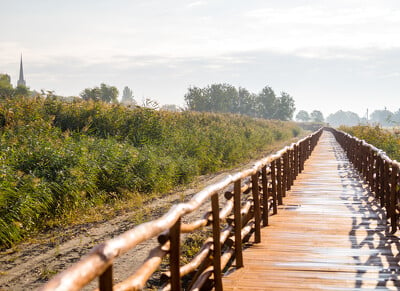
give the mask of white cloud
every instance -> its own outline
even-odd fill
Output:
[[[205,1],[196,1],[192,2],[188,4],[187,5],[188,8],[192,8],[194,7],[206,5],[208,3]]]
[[[387,0],[332,0],[236,1],[173,0],[169,1],[152,0],[142,1],[120,0],[114,1],[98,0],[94,6],[90,2],[74,0],[68,1],[55,0],[51,1],[25,1],[23,10],[17,9],[18,1],[9,1],[0,15],[5,25],[0,27],[0,70],[10,72],[14,81],[18,76],[19,53],[23,52],[27,82],[34,88],[48,88],[65,95],[77,94],[84,88],[104,82],[123,88],[127,84],[140,96],[158,98],[161,103],[181,104],[185,90],[190,85],[204,86],[216,82],[225,82],[242,86],[255,93],[268,83],[278,92],[284,90],[293,95],[299,108],[309,106],[310,110],[321,108],[326,112],[348,102],[352,106],[364,101],[369,107],[385,101],[373,97],[385,91],[387,106],[392,102],[398,104],[396,90],[400,91],[398,77],[400,38],[400,2]],[[340,96],[340,105],[335,96]]]
[[[255,9],[244,13],[244,17],[250,22],[249,26],[253,31],[252,35],[261,36],[263,32],[266,37],[261,41],[263,48],[296,53],[308,51],[302,55],[313,57],[318,57],[318,50],[323,51],[327,49],[340,47],[349,49],[372,48],[395,48],[400,47],[400,7],[389,7],[375,3],[375,5],[367,5],[358,1],[348,1],[349,5],[337,5],[335,0],[331,4],[323,5],[309,5],[286,8],[273,8]],[[324,57],[322,52],[321,57]]]

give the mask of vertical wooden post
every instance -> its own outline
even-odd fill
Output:
[[[113,289],[113,278],[112,265],[110,265],[99,277],[99,290],[102,291],[112,291]]]
[[[170,231],[170,268],[171,276],[170,281],[172,290],[181,290],[180,273],[180,235],[181,219],[179,218],[171,228]]]
[[[255,229],[255,243],[257,243],[261,242],[261,214],[260,207],[259,192],[258,177],[258,173],[253,175],[252,176],[252,193],[254,204],[254,209]]]
[[[221,264],[221,254],[220,231],[220,224],[219,211],[220,213],[219,206],[218,193],[211,196],[212,206],[212,214],[213,236],[213,246],[214,244],[213,256],[214,288],[218,291],[222,291],[223,289],[222,285]]]
[[[268,201],[269,195],[268,186],[267,167],[268,166],[264,166],[263,168],[262,166],[262,184],[263,196],[262,194],[263,200],[263,212],[262,214],[263,226],[267,226],[268,224],[268,215],[269,210]]]
[[[288,154],[286,151],[282,156],[282,168],[281,172],[282,176],[282,186],[281,190],[282,192],[282,197],[286,197],[287,183],[287,178],[288,180],[287,174],[288,176],[287,159]]]
[[[234,183],[234,219],[235,229],[234,227],[235,235],[235,250],[236,264],[236,268],[240,268],[243,267],[242,243],[241,232],[242,227],[241,208],[241,180],[239,180]]]
[[[298,146],[298,154],[297,158],[298,160],[298,168],[296,170],[297,173],[301,173],[302,171],[302,160],[303,148],[303,144],[301,141]]]
[[[362,147],[362,151],[363,153],[361,157],[363,165],[362,168],[363,177],[367,180],[368,161],[369,157],[368,149],[367,147],[363,145]]]
[[[392,163],[391,180],[390,185],[391,183],[390,192],[390,209],[391,229],[391,233],[395,233],[397,229],[397,216],[396,212],[397,196],[397,178],[399,169],[396,165]]]
[[[295,180],[297,176],[296,171],[296,159],[295,161],[296,151],[297,146],[296,143],[293,147],[293,151],[292,149],[291,154],[290,164],[291,170],[291,181],[290,185],[293,186],[294,184],[294,180]]]
[[[380,190],[379,194],[380,200],[380,206],[383,207],[384,207],[385,201],[385,165],[384,167],[385,161],[381,158],[383,157],[379,157],[380,161]]]
[[[363,176],[363,154],[362,145],[362,141],[359,141],[357,147],[358,147],[357,150],[358,169],[362,176]]]
[[[391,215],[390,210],[390,183],[391,179],[390,178],[390,173],[389,164],[386,160],[384,166],[384,186],[385,190],[384,193],[384,197],[386,212],[386,219],[389,219]]]
[[[273,204],[273,214],[277,214],[277,193],[276,176],[276,162],[277,161],[273,160],[270,165],[271,175],[272,188]]]
[[[287,176],[286,183],[286,189],[287,191],[290,190],[292,183],[292,166],[291,164],[292,150],[289,149],[287,153],[286,162],[287,166],[286,167],[287,171],[286,178]]]
[[[381,164],[379,155],[377,153],[376,157],[375,170],[376,175],[375,176],[375,180],[374,184],[375,186],[375,190],[374,188],[376,198],[380,199],[381,179]]]
[[[296,145],[294,147],[294,162],[293,160],[294,166],[293,165],[294,171],[294,175],[293,180],[295,180],[296,179],[298,175],[300,170],[299,159],[299,147],[300,146]]]
[[[374,174],[375,172],[376,174],[375,159],[375,152],[371,149],[369,149],[370,153],[369,167],[368,172],[368,178],[371,190],[374,191],[375,191]]]
[[[282,205],[283,204],[282,195],[282,176],[281,161],[281,157],[279,157],[276,161],[277,173],[276,171],[277,181],[277,193],[278,205]]]
[[[300,161],[300,168],[299,172],[302,172],[304,170],[304,166],[306,154],[306,144],[303,140],[303,142],[301,142]]]

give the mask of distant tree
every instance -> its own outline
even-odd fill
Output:
[[[129,105],[133,105],[137,103],[135,102],[134,98],[133,93],[131,89],[129,87],[125,86],[123,90],[123,92],[121,102],[123,104]]]
[[[11,98],[14,92],[11,82],[11,79],[9,75],[7,74],[0,74],[0,98]]]
[[[114,86],[109,86],[103,83],[100,86],[101,96],[101,100],[107,103],[117,103],[118,93],[119,95],[118,89]]]
[[[392,120],[395,125],[400,125],[400,109],[397,110],[397,111],[393,113],[393,115]]]
[[[341,126],[339,125],[354,126],[360,124],[361,120],[359,116],[355,113],[350,111],[344,111],[340,110],[335,113],[331,114],[327,117],[327,121],[331,126],[336,127]]]
[[[185,95],[185,101],[189,110],[199,111],[218,112],[226,112],[239,113],[240,109],[239,97],[236,88],[231,85],[227,84],[213,84],[204,88],[194,87],[190,87]]]
[[[101,99],[101,94],[100,89],[99,87],[96,87],[92,88],[87,88],[83,90],[80,94],[80,97],[85,100],[87,101],[91,100],[96,101],[100,101]]]
[[[303,110],[300,110],[297,114],[295,118],[296,118],[297,121],[308,122],[310,119],[310,117],[307,111]]]
[[[205,111],[211,111],[211,109],[210,96],[208,96],[204,89],[195,86],[193,87],[188,88],[188,92],[185,94],[184,99],[189,110],[198,111],[202,112]]]
[[[238,91],[238,113],[254,117],[256,116],[257,112],[256,113],[257,108],[256,104],[257,96],[256,94],[250,93],[247,89],[243,88],[240,87]]]
[[[258,94],[257,99],[257,115],[264,118],[268,119],[272,119],[276,117],[277,111],[277,99],[275,93],[271,87],[267,86],[262,89],[262,91]]]
[[[82,99],[86,100],[101,101],[108,103],[116,103],[117,101],[118,94],[118,90],[116,87],[107,85],[103,83],[101,83],[100,87],[88,88],[87,88],[82,91],[80,95]]]
[[[295,108],[295,104],[294,100],[289,94],[282,92],[278,98],[272,88],[268,86],[264,87],[260,93],[256,95],[243,88],[236,89],[234,86],[227,84],[213,84],[203,88],[195,87],[190,87],[184,97],[188,110],[200,111],[236,113],[248,115],[254,117],[259,117],[269,119],[275,119],[288,120],[292,119]]]
[[[385,108],[384,110],[376,110],[371,113],[370,117],[370,121],[373,123],[379,124],[382,126],[392,126],[393,124],[393,113]]]
[[[295,103],[293,98],[288,94],[284,92],[281,92],[281,96],[277,98],[276,103],[276,112],[274,118],[286,121],[291,119],[293,118],[293,114],[295,110]]]
[[[310,113],[310,117],[313,122],[324,122],[324,117],[321,111],[315,110]]]
[[[224,112],[239,113],[239,102],[238,93],[235,87],[231,85],[227,84],[213,84],[206,88],[206,94],[210,96],[211,111],[216,112]]]

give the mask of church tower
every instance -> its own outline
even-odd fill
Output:
[[[17,82],[17,86],[26,86],[26,83],[24,79],[23,70],[22,55],[21,53],[20,65],[19,78]]]

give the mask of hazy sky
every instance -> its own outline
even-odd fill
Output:
[[[79,94],[84,88],[98,86],[102,82],[115,86],[122,92],[123,86],[130,86],[139,103],[143,97],[153,98],[162,104],[184,105],[184,96],[189,86],[204,86],[214,83],[226,83],[244,87],[257,94],[267,84],[278,93],[285,91],[294,97],[297,109],[311,110],[318,109],[326,115],[339,109],[350,110],[362,115],[368,110],[387,108],[394,111],[400,108],[400,1],[337,0],[333,1],[279,0],[275,1],[257,0],[242,1],[236,0],[189,1],[171,0],[67,0],[20,0],[16,1],[0,0],[0,72],[10,74],[14,85],[18,79],[19,57],[23,54],[25,78],[29,88],[53,90],[58,94],[66,96]]]

